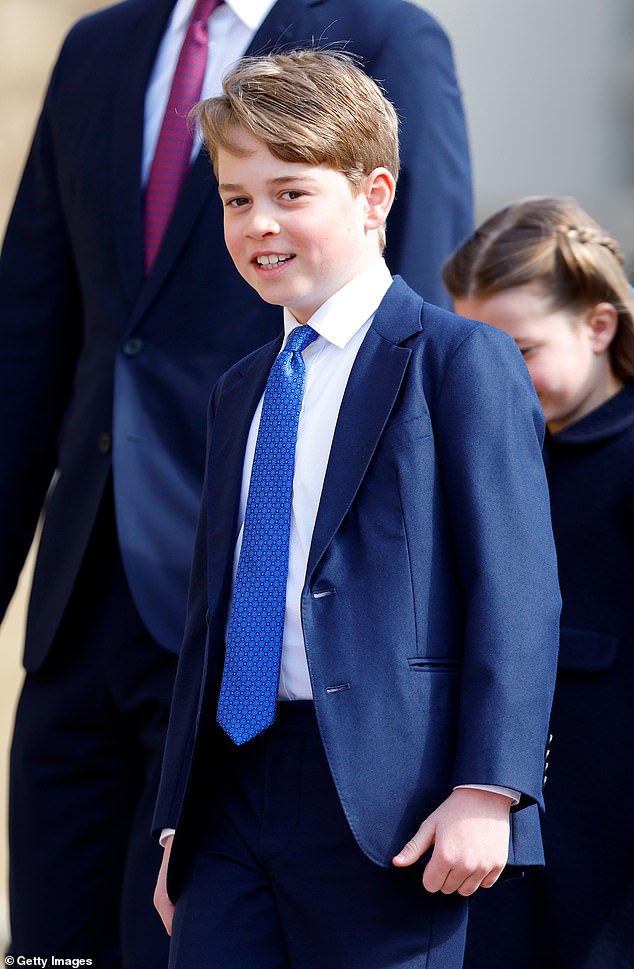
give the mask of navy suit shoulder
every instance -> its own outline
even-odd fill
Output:
[[[462,348],[465,358],[492,355],[497,366],[502,359],[504,368],[510,367],[518,384],[523,387],[542,443],[545,430],[543,416],[521,354],[512,338],[498,329],[480,321],[466,318],[426,300],[397,275],[377,311],[373,325],[374,329],[386,338],[424,353],[425,376],[428,397],[441,389],[444,374],[454,355]],[[480,389],[487,390],[486,381]]]

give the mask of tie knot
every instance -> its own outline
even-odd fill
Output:
[[[192,22],[197,22],[201,21],[206,23],[214,9],[219,5],[220,0],[197,0],[192,16]]]
[[[311,343],[317,338],[318,334],[314,329],[307,325],[300,325],[293,329],[284,348],[284,351],[291,352],[301,352]]]

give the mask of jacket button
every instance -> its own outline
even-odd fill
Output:
[[[104,432],[99,435],[98,440],[98,449],[101,454],[106,455],[110,453],[112,446],[112,441],[111,436],[108,432]]]
[[[144,345],[142,340],[138,338],[131,338],[124,343],[122,349],[125,356],[134,357],[142,350]]]

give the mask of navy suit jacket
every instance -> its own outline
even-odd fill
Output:
[[[109,476],[113,472],[117,530],[126,573],[139,614],[158,643],[176,652],[182,638],[188,581],[203,476],[206,408],[212,387],[225,368],[281,332],[281,310],[267,305],[241,280],[224,249],[221,208],[211,167],[203,153],[193,165],[153,269],[146,279],[143,270],[141,161],[145,88],[174,0],[129,0],[81,20],[67,38],[54,71],[8,230],[0,264],[0,421],[4,443],[0,488],[0,616],[11,597],[46,497],[46,513],[29,614],[24,664],[33,671],[44,662],[73,589]],[[274,46],[340,42],[361,57],[369,72],[382,81],[401,112],[403,171],[390,225],[388,259],[418,289],[442,301],[439,266],[472,225],[469,162],[461,102],[447,36],[430,16],[404,0],[277,0],[254,39],[249,52],[262,53]]]
[[[355,360],[340,410],[316,522],[301,601],[302,622],[319,729],[342,806],[361,849],[383,866],[457,784],[479,783],[505,786],[522,792],[521,809],[513,814],[509,864],[528,866],[543,862],[536,805],[541,803],[544,753],[555,673],[560,602],[542,452],[543,418],[524,364],[513,342],[501,332],[427,304],[397,277],[382,303]],[[157,828],[176,827],[169,881],[172,898],[178,894],[184,859],[188,856],[199,785],[212,783],[214,721],[221,675],[244,451],[251,420],[279,345],[279,340],[243,360],[220,379],[210,402],[206,484],[196,545],[186,632],[179,663],[155,822]]]

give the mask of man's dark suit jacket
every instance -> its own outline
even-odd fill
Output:
[[[542,801],[543,762],[556,665],[560,601],[546,481],[541,454],[543,419],[526,368],[513,342],[501,332],[427,304],[397,278],[383,300],[354,363],[339,414],[311,546],[301,602],[302,623],[319,728],[339,797],[355,838],[368,857],[384,866],[456,785],[476,783],[504,786],[521,792],[520,809],[513,814],[509,864],[523,867],[543,863],[537,808]],[[214,722],[221,676],[244,452],[252,417],[280,343],[276,341],[244,359],[221,378],[212,396],[208,426],[207,473],[193,569],[187,625],[176,682],[154,827],[176,827],[169,878],[170,896],[177,898],[200,792],[212,784]]]
[[[113,473],[117,528],[126,573],[140,616],[158,643],[176,652],[182,636],[188,580],[203,473],[206,407],[212,386],[227,366],[281,332],[281,310],[264,305],[239,277],[224,250],[221,209],[209,160],[201,155],[194,164],[155,264],[147,280],[143,270],[141,156],[146,85],[174,0],[130,0],[81,20],[68,36],[54,71],[8,231],[0,265],[0,419],[4,439],[0,484],[0,615],[11,598],[46,496],[46,515],[30,608],[25,657],[27,670],[39,669],[46,658],[75,583],[111,469]],[[263,52],[278,44],[344,42],[387,87],[403,118],[403,172],[390,229],[389,263],[424,293],[441,300],[438,266],[471,225],[469,162],[462,109],[447,37],[427,13],[401,0],[278,0],[252,43],[250,53]]]

